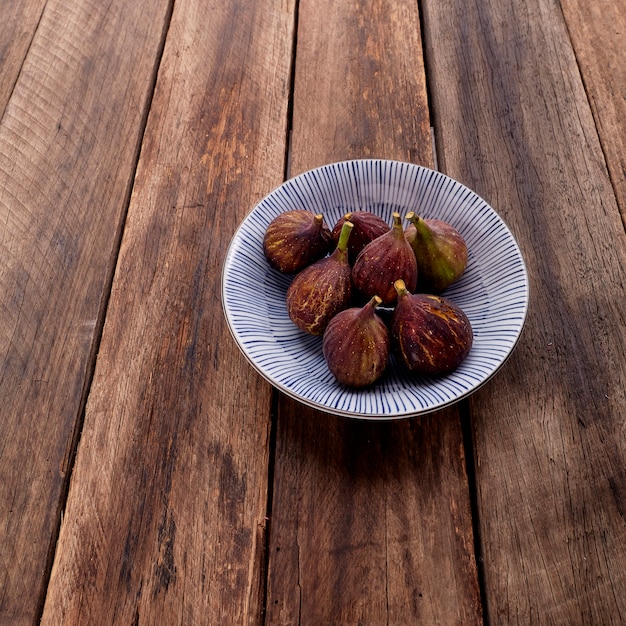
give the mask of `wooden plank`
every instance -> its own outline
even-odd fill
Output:
[[[271,389],[246,362],[229,335],[220,302],[220,278],[224,253],[237,225],[257,200],[282,181],[286,148],[289,81],[295,10],[293,2],[228,3],[187,0],[175,3],[132,196],[112,292],[42,622],[46,624],[258,624],[262,622]]]
[[[45,0],[24,2],[24,0],[4,0],[0,4],[0,23],[2,27],[0,31],[0,120],[10,97],[30,45],[40,20],[45,4]]]
[[[531,284],[531,303],[527,325],[518,349],[493,382],[472,397],[472,405],[480,527],[489,623],[505,624],[621,624],[626,616],[626,527],[624,522],[626,494],[624,410],[626,403],[626,239],[591,112],[558,3],[547,0],[524,2],[435,2],[425,1],[426,39],[439,150],[446,172],[477,190],[500,212],[516,235],[527,262]]]
[[[267,612],[269,624],[338,624],[481,623],[481,616],[460,418],[456,408],[427,417],[390,423],[362,422],[319,413],[280,396],[273,505],[271,516]],[[433,165],[417,6],[414,2],[378,0],[370,3],[340,3],[329,0],[302,0],[300,4],[294,100],[291,171],[296,173],[329,161],[370,156],[399,159]]]
[[[124,215],[167,10],[167,3],[150,3],[150,19],[140,3],[113,2],[106,6],[87,0],[70,3],[49,0],[0,125],[0,469],[0,623],[31,624],[38,618],[53,551],[86,388],[119,238],[120,223]]]
[[[622,217],[626,224],[626,133],[623,128],[626,114],[626,3],[607,0],[598,0],[591,3],[577,0],[563,0],[561,4],[593,114]]]
[[[394,158],[429,166],[433,165],[429,118],[419,32],[419,17],[414,3],[403,0],[377,0],[371,3],[355,2],[347,6],[335,6],[332,2],[315,3],[305,0],[299,10],[299,28],[292,138],[291,175],[325,163],[352,158]]]
[[[274,502],[272,511],[267,611],[269,624],[333,624],[480,623],[481,610],[474,559],[463,451],[458,416],[454,411],[439,412],[428,417],[389,423],[362,423],[320,414],[283,399],[280,403],[280,415],[277,439]]]

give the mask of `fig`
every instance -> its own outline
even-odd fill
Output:
[[[451,225],[441,220],[433,219],[424,219],[418,216],[414,212],[410,212],[404,217],[412,223],[405,230],[405,235],[413,250],[416,257],[418,270],[418,286],[421,291],[432,293],[441,293],[464,273],[467,264],[468,254],[466,243],[461,234]]]
[[[286,298],[289,317],[301,330],[313,335],[322,335],[330,320],[338,313],[349,306],[352,294],[351,270],[348,259],[347,246],[350,234],[353,227],[352,222],[345,222],[342,228],[342,232],[337,246],[331,255],[317,261],[297,274],[287,290]]]
[[[332,240],[337,244],[343,223],[347,220],[353,223],[354,227],[351,234],[348,246],[349,262],[353,265],[358,255],[365,246],[373,240],[389,231],[389,225],[380,216],[368,211],[356,211],[348,213],[337,221],[331,232]]]
[[[384,305],[393,305],[398,297],[393,283],[399,279],[404,280],[410,291],[416,288],[417,276],[417,264],[415,255],[404,234],[400,213],[393,212],[393,224],[387,232],[375,239],[365,246],[355,261],[352,271],[352,278],[354,285],[360,293],[369,298],[377,295],[381,298]]]
[[[374,296],[364,307],[354,307],[343,310],[330,321],[323,335],[323,354],[329,369],[339,383],[356,388],[368,386],[378,379],[384,371],[389,360],[390,341],[387,326],[374,310],[383,302],[378,296]]]
[[[437,376],[451,372],[458,367],[470,351],[473,341],[473,332],[470,322],[461,308],[442,296],[431,294],[411,294],[402,280],[398,280],[394,285],[398,295],[397,304],[393,312],[391,322],[391,340],[394,352],[410,371],[433,376]]]
[[[315,214],[310,211],[300,209],[285,212],[280,214],[270,222],[264,235],[263,244],[264,255],[272,267],[283,273],[295,274],[323,257],[328,253],[332,244],[330,228],[326,225],[322,214]]]

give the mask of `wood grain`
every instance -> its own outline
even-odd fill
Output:
[[[290,171],[292,176],[304,170],[338,160],[354,158],[391,158],[433,166],[433,160],[430,136],[430,126],[419,31],[419,17],[415,3],[404,0],[378,0],[371,2],[360,0],[340,6],[327,1],[315,3],[305,0],[299,7],[299,28],[296,64]]]
[[[578,0],[563,0],[561,3],[589,102],[591,107],[622,217],[626,225],[626,133],[623,126],[626,114],[626,3],[598,0],[592,3]]]
[[[626,381],[626,237],[589,104],[558,3],[542,0],[527,2],[435,2],[425,1],[426,40],[439,155],[447,173],[476,189],[501,213],[518,239],[529,269],[532,303],[521,343],[501,373],[471,400],[482,550],[489,624],[619,624],[626,615],[626,527],[624,523],[626,495],[625,397]]]
[[[267,623],[280,625],[355,624],[480,624],[481,614],[460,419],[457,410],[443,411],[422,420],[406,420],[395,423],[367,423],[319,413],[280,396],[279,405],[269,559]],[[305,0],[299,4],[299,14],[290,171],[294,174],[333,160],[363,157],[393,158],[433,165],[417,6],[401,0],[345,3]]]
[[[38,25],[45,5],[45,0],[40,0],[33,2],[25,2],[21,0],[4,0],[0,4],[0,52],[0,120],[5,109],[14,87]]]
[[[220,278],[224,255],[237,224],[258,199],[282,181],[286,148],[288,93],[295,10],[293,2],[211,2],[188,0],[175,3],[139,163],[105,325],[42,622],[46,624],[258,624],[262,623],[269,451],[271,388],[255,374],[230,338],[220,304]]]
[[[462,441],[458,429],[458,414],[448,410],[424,418],[388,423],[361,423],[324,415],[281,398],[277,438],[275,483],[272,514],[267,608],[269,624],[443,624],[481,623]]]
[[[150,20],[138,3],[112,2],[105,11],[100,3],[87,1],[69,3],[49,0],[0,123],[0,537],[0,622],[14,625],[34,623],[40,611],[75,442],[110,280],[152,83],[167,7],[165,3],[151,3]],[[20,59],[11,58],[15,69]]]

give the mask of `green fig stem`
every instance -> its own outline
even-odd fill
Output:
[[[337,245],[337,249],[344,254],[347,250],[347,246],[349,237],[353,227],[353,222],[345,221],[342,226],[342,227]]]
[[[420,234],[424,239],[430,239],[432,234],[431,231],[426,224],[424,219],[418,216],[412,211],[405,215],[405,219],[412,223]]]
[[[314,216],[314,224],[318,226],[322,226],[323,222],[323,214],[318,214]]]
[[[401,279],[399,279],[394,282],[394,287],[397,293],[399,298],[409,293],[406,287],[406,286],[405,282]]]
[[[382,300],[378,295],[374,295],[371,299],[367,304],[367,306],[371,306],[374,310],[375,309],[382,304]]]

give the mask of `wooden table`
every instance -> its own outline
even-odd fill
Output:
[[[0,12],[0,624],[316,625],[505,624],[605,625],[626,623],[626,8],[624,0],[348,0],[2,0]],[[530,276],[531,304],[522,340],[501,372],[466,402],[422,418],[376,424],[317,413],[277,393],[250,368],[230,337],[220,305],[220,269],[234,230],[253,205],[286,178],[330,161],[377,156],[436,167],[483,195],[509,225],[524,254]]]

